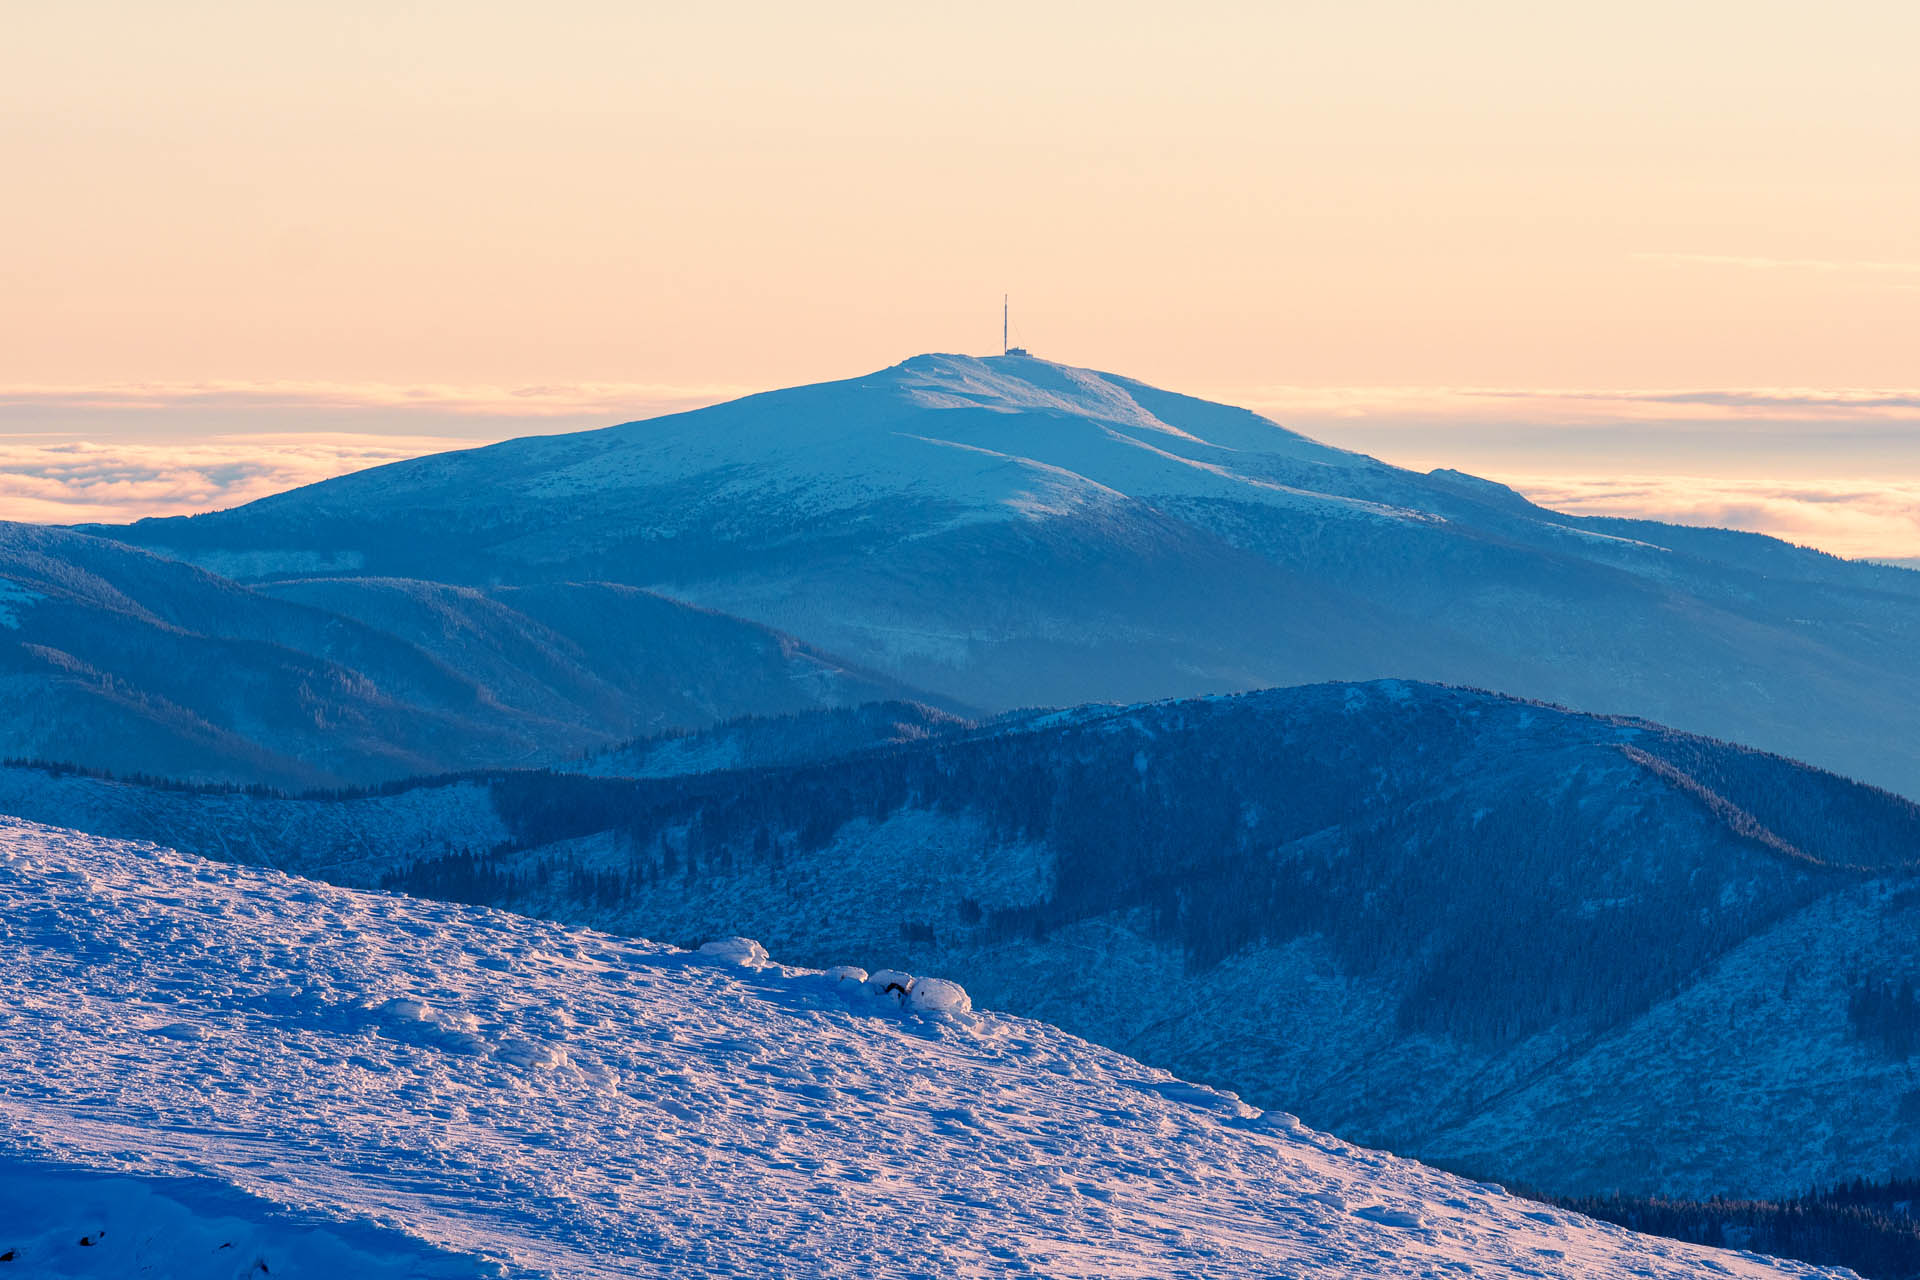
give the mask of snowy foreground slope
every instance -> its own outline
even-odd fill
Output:
[[[559,927],[497,912],[365,894],[25,823],[0,824],[0,1245],[10,1276],[655,1275],[1503,1275],[1559,1276],[1814,1275],[1813,1269],[1631,1235],[1325,1137],[1033,1022],[990,1014],[924,1018],[819,974]]]

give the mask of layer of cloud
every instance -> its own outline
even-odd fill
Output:
[[[215,436],[194,443],[178,444],[0,439],[0,519],[45,523],[124,522],[143,517],[188,514],[221,509],[351,471],[472,443],[446,437],[313,433]]]
[[[420,411],[441,414],[514,417],[601,416],[608,422],[650,416],[700,406],[745,394],[745,389],[731,386],[677,386],[643,383],[556,383],[518,386],[307,381],[265,381],[148,382],[98,386],[20,383],[0,385],[0,409],[57,411],[226,410],[295,411],[318,410]]]
[[[333,476],[427,453],[493,442],[513,436],[600,426],[698,407],[742,393],[739,387],[628,383],[560,383],[514,386],[308,381],[137,382],[100,386],[0,384],[0,424],[18,430],[0,431],[0,519],[53,523],[111,522],[222,509]]]
[[[1833,424],[1920,420],[1920,388],[1802,388],[1782,387],[1626,389],[1453,387],[1330,387],[1266,385],[1212,397],[1248,407],[1283,421],[1297,417],[1368,418],[1429,422],[1435,425],[1498,423],[1518,427],[1602,426],[1624,422],[1666,421],[1740,423],[1817,421]]]
[[[1848,557],[1897,560],[1920,557],[1920,481],[1888,481],[1853,478],[1770,480],[1731,480],[1696,476],[1656,475],[1598,477],[1536,474],[1494,476],[1543,506],[1573,514],[1640,518],[1760,532]]]

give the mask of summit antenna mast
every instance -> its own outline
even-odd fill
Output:
[[[1027,357],[1031,354],[1026,348],[1012,345],[1010,336],[1008,295],[1003,293],[1003,356]]]

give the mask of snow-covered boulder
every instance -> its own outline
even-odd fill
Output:
[[[479,1022],[472,1014],[457,1009],[446,1010],[416,998],[393,996],[370,1009],[370,1019],[385,1038],[401,1043],[466,1055],[478,1055],[487,1051],[486,1042],[477,1034]]]
[[[842,990],[860,988],[868,981],[868,971],[857,966],[847,965],[836,965],[823,971],[823,976]]]
[[[971,1014],[971,998],[962,986],[952,981],[935,978],[921,978],[914,982],[906,995],[905,1006],[908,1011],[921,1015],[959,1018]]]
[[[710,956],[723,961],[750,968],[761,968],[770,965],[768,953],[758,941],[742,937],[729,937],[706,942],[698,948],[699,954]]]
[[[903,1004],[915,985],[915,980],[912,975],[894,969],[882,969],[873,972],[868,976],[864,985],[866,991],[874,996],[890,999],[896,1004]]]

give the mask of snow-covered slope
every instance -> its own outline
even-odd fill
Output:
[[[0,829],[0,1240],[8,1275],[327,1276],[1006,1276],[1493,1275],[1633,1277],[1812,1275],[1808,1268],[1631,1235],[1328,1138],[1035,1023],[989,1013],[916,1014],[818,973],[763,965],[749,946],[696,955],[488,911],[362,894],[31,825],[6,823]]]
[[[1508,489],[1450,471],[1421,475],[1315,443],[1248,412],[1168,393],[1125,378],[1028,359],[925,355],[861,378],[775,392],[682,415],[392,464],[219,513],[104,531],[242,577],[369,573],[475,584],[602,580],[640,585],[781,629],[857,664],[981,709],[1149,698],[1313,681],[1391,676],[1477,685],[1606,712],[1625,713],[1768,748],[1920,795],[1920,576],[1897,568],[1845,562],[1754,535],[1572,518],[1534,507]]]
[[[632,587],[608,582],[565,582],[481,590],[403,579],[329,578],[265,582],[258,591],[277,599],[298,601],[364,623],[416,646],[481,689],[488,702],[546,742],[573,744],[702,728],[745,715],[774,716],[823,707],[851,707],[913,691],[892,681],[849,666],[773,630]],[[560,754],[548,747],[542,762]]]
[[[674,776],[673,740],[632,755],[660,775],[647,780],[505,773],[331,799],[150,789],[30,769],[0,769],[0,811],[360,885],[477,901],[680,943],[746,930],[795,963],[928,967],[957,976],[992,1006],[1028,1014],[1357,1139],[1551,1190],[1789,1195],[1816,1184],[1901,1173],[1920,1158],[1920,1110],[1907,1105],[1920,1007],[1893,1010],[1916,1034],[1913,1044],[1888,1040],[1851,1008],[1863,981],[1896,988],[1920,956],[1920,806],[1796,763],[1630,721],[1605,719],[1471,691],[1388,683],[1322,686],[1181,703],[1037,713],[775,768]],[[796,748],[865,719],[835,711],[816,735],[784,720],[699,737],[695,755]]]
[[[349,580],[276,583],[268,593],[112,541],[63,530],[0,523],[0,757],[54,759],[123,773],[297,785],[365,781],[439,770],[538,763],[668,728],[692,729],[740,716],[856,703],[910,692],[760,626],[617,584],[574,583],[487,592],[418,582]]]

